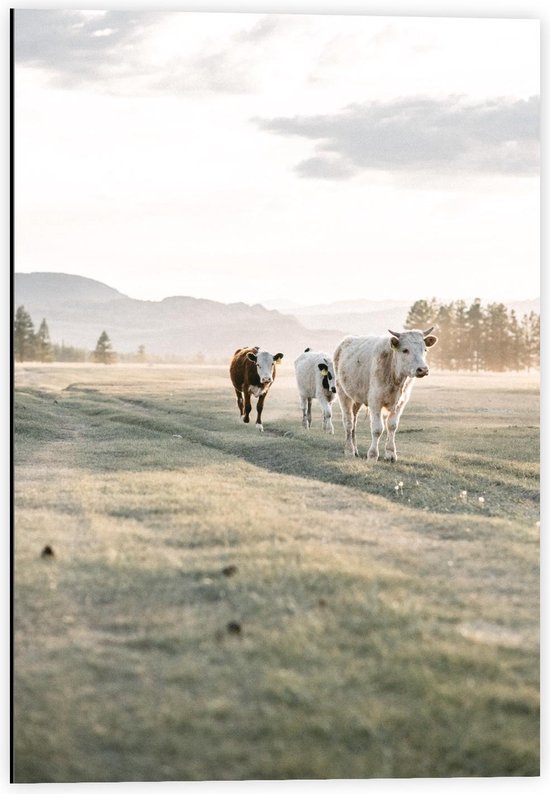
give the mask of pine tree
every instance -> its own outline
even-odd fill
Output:
[[[101,334],[97,342],[96,347],[93,353],[93,360],[97,363],[109,364],[113,362],[114,358],[114,354],[112,350],[112,344],[105,330]]]
[[[508,327],[509,323],[507,310],[505,305],[501,303],[492,303],[488,305],[485,318],[485,346],[484,355],[486,368],[495,371],[503,371],[506,367],[507,348],[508,334]]]
[[[34,326],[30,315],[25,309],[23,305],[17,308],[15,317],[14,330],[14,352],[17,361],[22,362],[34,358],[35,337],[34,332]]]
[[[508,322],[508,338],[506,350],[507,350],[505,364],[505,368],[517,371],[522,368],[522,364],[524,341],[523,331],[517,319],[516,312],[512,309],[510,312]]]
[[[404,327],[406,329],[415,329],[426,330],[431,326],[433,326],[438,312],[439,307],[435,299],[429,301],[422,299],[415,302],[410,309],[407,316]]]
[[[455,369],[455,364],[453,354],[453,350],[455,345],[454,338],[454,303],[439,305],[435,321],[435,325],[440,344],[430,352],[430,360],[438,366],[448,369]]]
[[[521,323],[523,340],[522,351],[522,358],[521,363],[529,372],[531,368],[540,366],[540,316],[532,311],[528,315],[524,315]]]
[[[41,362],[51,362],[53,359],[53,351],[48,328],[45,317],[43,319],[35,336],[35,355],[37,360]]]
[[[470,369],[477,371],[484,368],[484,358],[483,356],[485,343],[484,334],[485,333],[484,314],[480,299],[476,298],[466,313],[466,317],[467,327],[465,336],[466,340],[467,354]]]
[[[458,300],[454,306],[454,314],[453,318],[454,332],[452,356],[455,364],[455,368],[461,370],[470,368],[468,344],[468,333],[467,310],[466,303],[462,300]]]

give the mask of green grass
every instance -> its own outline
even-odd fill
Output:
[[[17,367],[16,430],[15,744],[17,782],[537,775],[539,770],[538,625],[538,393],[536,379],[518,376],[436,376],[416,386],[397,435],[397,464],[345,459],[339,409],[335,407],[335,437],[322,434],[318,409],[311,432],[302,431],[291,367],[283,368],[265,404],[263,436],[241,423],[226,370],[218,367],[29,367]],[[360,417],[359,448],[364,455],[368,446],[367,421]],[[39,556],[46,543],[55,548],[53,559]],[[226,630],[231,621],[241,624],[240,634]],[[238,566],[233,577],[222,574],[227,565]]]

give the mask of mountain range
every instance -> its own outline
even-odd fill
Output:
[[[226,303],[183,296],[168,297],[160,301],[147,301],[134,299],[99,281],[75,275],[37,272],[33,273],[16,273],[14,279],[15,306],[24,305],[36,326],[46,317],[52,342],[93,350],[101,332],[106,329],[115,350],[122,353],[135,352],[143,344],[149,354],[164,356],[193,356],[201,354],[208,358],[229,358],[237,347],[257,345],[274,353],[282,352],[288,357],[295,357],[307,346],[330,353],[345,334],[385,334],[388,328],[401,329],[412,301],[373,301],[361,299],[314,305],[303,305],[284,300],[268,301],[264,304]],[[537,299],[530,301],[511,301],[506,304],[520,316],[531,311],[540,312],[540,303]]]
[[[36,328],[45,317],[53,342],[93,350],[102,331],[106,330],[114,349],[119,352],[135,352],[143,344],[149,354],[164,356],[194,356],[200,353],[207,358],[229,358],[238,347],[257,345],[273,353],[282,352],[288,357],[296,357],[306,346],[331,352],[344,334],[340,331],[308,330],[295,318],[257,304],[252,306],[242,303],[225,303],[182,296],[169,297],[159,301],[136,300],[100,282],[88,278],[60,273],[16,273],[14,280],[15,306],[24,305]]]

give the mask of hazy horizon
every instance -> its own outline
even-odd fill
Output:
[[[139,297],[117,286],[110,281],[102,281],[96,278],[79,273],[70,273],[63,271],[27,271],[17,270],[13,275],[31,275],[35,274],[46,275],[51,274],[73,276],[92,279],[116,290],[125,296],[134,300],[142,300],[156,302],[161,302],[166,299],[176,297],[188,297],[199,300],[214,300],[221,303],[244,303],[248,305],[254,305],[277,304],[281,306],[287,304],[289,312],[293,307],[301,308],[339,304],[357,303],[362,301],[380,304],[411,304],[416,301],[424,299],[428,300],[447,301],[463,300],[468,303],[478,299],[483,303],[494,302],[501,302],[505,304],[516,302],[526,302],[540,300],[540,294],[525,296],[494,298],[488,298],[481,295],[467,295],[457,294],[453,296],[446,296],[434,294],[415,295],[405,299],[397,299],[391,296],[384,298],[371,298],[367,296],[348,296],[347,298],[307,303],[300,302],[287,296],[274,296],[249,303],[243,300],[217,300],[204,295],[194,295],[187,293],[173,293],[164,295],[158,298]]]
[[[249,304],[282,301],[311,305],[358,299],[381,301],[478,297],[487,301],[530,300],[539,295],[539,20],[139,11],[15,10],[15,265],[18,272],[60,272],[96,279],[138,300],[158,300],[175,295]]]

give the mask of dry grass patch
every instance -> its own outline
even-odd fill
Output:
[[[18,369],[16,444],[16,780],[35,781],[533,775],[538,774],[538,543],[537,394],[517,379],[483,379],[485,421],[479,433],[478,394],[469,381],[435,378],[433,388],[416,391],[397,440],[402,457],[395,466],[342,459],[343,433],[336,420],[336,437],[302,432],[296,396],[289,376],[278,378],[266,403],[264,436],[239,422],[226,371],[221,368],[32,368]],[[40,557],[46,543],[55,551],[53,557]]]

